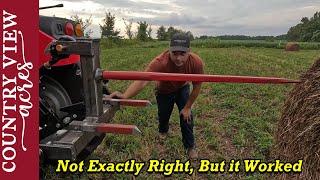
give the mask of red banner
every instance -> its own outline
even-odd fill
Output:
[[[0,86],[0,91],[1,101],[0,105],[1,119],[0,124],[1,130],[0,143],[1,141],[0,154],[1,164],[0,179],[39,179],[39,146],[38,133],[39,129],[38,122],[39,118],[38,105],[38,20],[38,7],[39,9],[38,1],[11,1],[6,0],[0,1],[1,17],[1,25],[0,29],[1,39],[0,51],[2,52],[2,60],[0,68],[2,82]]]

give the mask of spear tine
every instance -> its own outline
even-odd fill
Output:
[[[157,81],[181,81],[204,82],[217,82],[240,83],[277,83],[275,84],[282,83],[299,83],[302,81],[283,78],[267,77],[262,77],[242,76],[220,75],[195,74],[189,74],[169,73],[147,72],[120,71],[102,71],[100,78],[104,79],[123,80],[134,80]]]

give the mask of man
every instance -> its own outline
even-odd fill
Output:
[[[193,115],[191,111],[191,107],[198,96],[201,86],[201,82],[193,82],[193,88],[190,95],[190,86],[188,82],[178,82],[160,81],[156,83],[155,92],[158,108],[159,138],[163,140],[168,136],[169,124],[169,120],[175,103],[177,104],[180,114],[180,124],[182,135],[182,141],[185,148],[190,159],[198,159],[198,155],[195,147],[193,130],[194,122]],[[183,33],[178,33],[173,35],[170,44],[170,49],[162,53],[151,62],[145,71],[150,72],[176,73],[193,74],[204,74],[204,66],[200,57],[190,52],[190,41],[187,35]],[[148,83],[148,81],[134,81],[123,94],[116,92],[112,93],[111,97],[126,99],[130,98],[138,94]]]

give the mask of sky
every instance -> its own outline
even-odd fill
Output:
[[[92,25],[87,27],[93,31],[92,37],[100,37],[100,30],[99,25],[105,17],[105,12],[110,12],[115,15],[116,19],[115,28],[120,30],[120,35],[125,35],[125,25],[124,21],[133,20],[133,31],[137,30],[137,22],[142,22],[146,21],[152,27],[152,37],[155,38],[157,29],[162,25],[167,28],[171,26],[186,31],[191,31],[193,35],[198,37],[202,35],[214,36],[225,35],[247,35],[251,36],[270,35],[274,36],[288,33],[289,28],[299,23],[302,17],[311,17],[316,11],[320,11],[320,0],[223,0],[88,0],[84,1],[80,0],[39,0],[39,7],[54,5],[62,3],[65,7],[41,10],[38,14],[42,15],[62,17],[67,18],[77,14],[80,18],[86,19],[92,16]]]

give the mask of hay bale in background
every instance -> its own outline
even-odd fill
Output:
[[[296,163],[299,159],[303,160],[302,174],[292,173],[287,174],[285,173],[274,175],[280,179],[320,179],[320,58],[318,58],[311,68],[306,73],[301,76],[302,83],[297,84],[292,90],[289,95],[289,97],[286,102],[280,119],[278,123],[275,141],[275,146],[272,153],[274,158],[282,161]]]
[[[297,43],[293,42],[288,42],[286,45],[286,46],[285,50],[288,51],[299,51],[300,49],[300,47]]]

